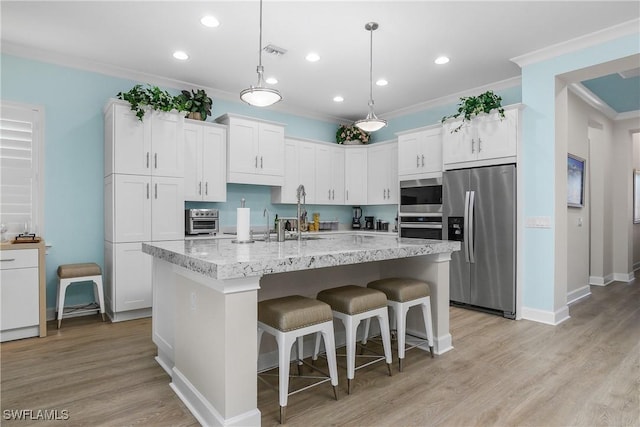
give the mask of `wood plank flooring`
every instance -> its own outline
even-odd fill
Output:
[[[591,297],[570,306],[571,319],[555,327],[527,321],[513,321],[482,313],[451,307],[451,326],[455,350],[432,359],[420,350],[408,351],[403,374],[398,372],[394,357],[394,376],[388,378],[384,364],[378,364],[357,372],[353,395],[347,395],[344,368],[340,369],[340,400],[334,401],[330,386],[325,384],[289,398],[287,425],[296,426],[640,426],[640,287],[637,282],[625,283],[616,282],[606,287],[591,287]],[[141,426],[193,426],[199,424],[168,386],[169,378],[154,360],[155,348],[150,338],[151,322],[147,319],[112,324],[100,322],[94,316],[64,320],[59,332],[52,321],[49,325],[49,336],[0,344],[2,425]],[[264,426],[278,425],[278,395],[259,382],[258,404]],[[69,419],[65,421],[6,420],[5,410],[68,410]]]

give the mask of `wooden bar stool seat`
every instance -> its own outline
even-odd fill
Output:
[[[279,362],[279,383],[280,423],[286,423],[286,408],[288,401],[288,396],[296,392],[289,392],[289,375],[292,345],[298,341],[297,358],[298,363],[302,363],[302,337],[311,334],[321,335],[327,350],[327,359],[329,371],[328,375],[314,366],[308,365],[326,376],[320,377],[308,377],[322,379],[304,388],[305,389],[330,381],[333,387],[334,397],[338,399],[337,389],[338,381],[332,311],[330,306],[318,300],[297,295],[289,296],[262,301],[258,303],[258,353],[264,331],[275,337],[278,346]]]
[[[77,263],[75,264],[68,264],[60,265],[57,270],[58,282],[58,287],[56,308],[57,312],[57,327],[60,328],[64,312],[64,305],[67,288],[74,283],[83,282],[93,282],[95,300],[98,305],[98,308],[93,308],[81,310],[74,310],[73,314],[80,314],[86,312],[100,311],[103,322],[105,319],[105,310],[101,268],[97,263]]]
[[[352,384],[356,370],[377,362],[381,360],[386,360],[389,375],[391,376],[391,368],[392,358],[389,325],[386,297],[383,292],[359,286],[349,285],[325,290],[318,293],[317,299],[330,305],[333,312],[333,316],[341,320],[345,327],[346,335],[346,345],[348,394],[351,394]],[[358,326],[362,320],[374,318],[378,319],[380,326],[385,356],[373,357],[374,360],[355,368],[357,330]],[[319,339],[317,336],[313,359],[317,359],[320,345]]]
[[[420,339],[421,343],[409,347],[405,347],[406,339],[406,318],[408,311],[411,307],[417,306],[421,306],[424,321],[426,336],[432,358],[433,356],[433,335],[430,296],[430,285],[423,281],[411,278],[396,278],[378,279],[367,284],[368,289],[375,289],[384,293],[387,298],[387,305],[393,309],[395,317],[395,321],[397,332],[399,366],[399,370],[403,371],[403,361],[405,357],[405,351],[416,347],[426,341],[421,337],[415,337]],[[365,330],[365,340],[368,334],[369,324],[367,323]]]

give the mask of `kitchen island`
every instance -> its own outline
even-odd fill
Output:
[[[399,238],[394,235],[371,236],[355,234],[309,235],[300,240],[274,241],[257,241],[253,243],[234,243],[229,239],[194,240],[181,242],[157,242],[143,245],[143,251],[153,256],[153,341],[158,347],[157,361],[172,377],[171,387],[200,422],[204,425],[261,425],[260,412],[257,408],[257,389],[256,372],[258,368],[277,364],[268,353],[257,358],[257,301],[292,294],[314,297],[319,290],[347,284],[365,285],[371,280],[396,276],[420,278],[432,284],[432,305],[435,353],[441,354],[453,348],[449,328],[449,263],[451,252],[461,249],[459,242]],[[408,319],[407,328],[420,334],[419,322]]]

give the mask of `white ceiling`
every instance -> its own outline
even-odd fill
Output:
[[[385,87],[374,86],[375,111],[380,116],[445,96],[519,76],[521,69],[509,59],[640,17],[640,1],[571,1],[567,2],[487,1],[286,1],[264,0],[263,45],[271,43],[286,49],[288,53],[279,57],[263,54],[264,76],[275,76],[284,100],[272,108],[310,113],[348,120],[358,119],[366,115],[369,92],[369,34],[364,28],[365,22],[376,21],[381,26],[373,35],[373,77],[385,77],[390,83]],[[161,77],[181,82],[186,86],[205,87],[213,97],[237,99],[241,90],[257,82],[259,1],[50,1],[1,1],[0,5],[2,50],[8,52],[39,52],[50,57],[67,58],[72,63],[102,64],[107,72],[115,70],[139,78],[143,72],[148,82]],[[203,27],[198,21],[205,14],[214,14],[222,24],[215,29]],[[191,56],[187,62],[180,62],[172,58],[173,50],[185,50]],[[452,61],[442,67],[432,62],[439,55],[448,55]],[[312,50],[321,56],[320,62],[310,63],[303,58]],[[332,98],[340,93],[345,100],[342,104],[333,103]]]

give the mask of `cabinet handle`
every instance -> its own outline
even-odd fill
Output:
[[[480,136],[478,139],[478,153],[482,152],[481,151],[481,141],[482,143]]]
[[[205,195],[208,195],[208,182],[206,182],[205,185]]]
[[[332,192],[332,199],[335,200],[335,189],[333,189]]]
[[[15,258],[10,258],[6,259],[0,259],[0,262],[8,262],[15,261]]]
[[[155,184],[154,195],[155,199],[159,198],[158,197],[157,188],[158,190],[158,185],[157,183]]]
[[[255,167],[257,170],[258,166],[258,157],[256,154],[255,159]]]
[[[262,170],[263,166],[263,158],[261,155],[260,160],[260,167]]]
[[[347,189],[346,191],[346,199],[348,202],[349,198],[349,194]]]
[[[148,151],[146,154],[146,168],[149,168],[149,158],[150,154]]]
[[[149,183],[147,183],[146,186],[146,197],[148,200],[150,196],[149,187]]]
[[[421,157],[422,163],[422,167],[423,167],[425,166],[424,159],[425,158],[424,153]]]
[[[419,163],[420,159],[419,155],[417,155],[416,158],[416,167],[419,167],[420,165]]]
[[[199,187],[198,194],[201,195],[202,195],[202,182],[199,182]]]
[[[472,137],[471,143],[472,153],[475,153],[475,141]]]
[[[331,189],[329,189],[328,192],[328,199],[331,200]]]

